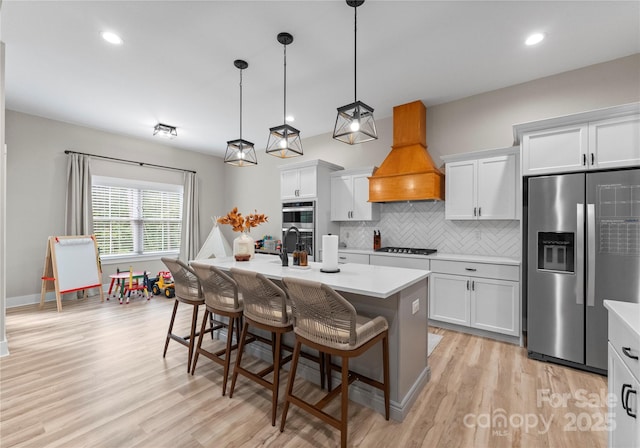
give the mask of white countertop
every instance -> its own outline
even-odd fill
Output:
[[[338,291],[359,294],[379,298],[386,298],[428,277],[431,272],[423,270],[359,264],[339,264],[340,273],[324,273],[320,271],[322,263],[309,262],[309,269],[303,269],[291,267],[282,267],[279,257],[268,255],[256,254],[253,260],[246,262],[238,262],[232,257],[197,260],[199,262],[212,265],[224,270],[228,270],[232,267],[248,270],[260,273],[271,279],[280,280],[285,277],[294,277],[324,283]]]
[[[520,259],[516,258],[480,255],[462,254],[456,254],[438,253],[430,255],[400,254],[395,253],[379,252],[369,249],[361,249],[339,248],[339,252],[369,255],[375,255],[395,257],[416,258],[436,260],[457,261],[467,262],[488,263],[519,266],[521,263]]]
[[[640,304],[636,303],[608,300],[604,300],[604,306],[611,312],[617,315],[620,319],[631,331],[640,336]]]

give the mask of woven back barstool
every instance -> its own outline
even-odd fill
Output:
[[[232,350],[237,349],[237,344],[240,340],[240,329],[243,312],[243,299],[239,293],[237,284],[231,277],[213,266],[198,262],[192,262],[191,266],[200,282],[205,302],[205,312],[200,333],[195,351],[191,373],[194,374],[198,359],[200,354],[223,366],[223,376],[222,395],[226,395],[226,389]],[[227,318],[227,323],[213,319],[212,331],[216,331],[223,328],[227,328],[227,339],[225,348],[214,352],[208,351],[202,348],[203,336],[208,318],[214,315],[222,316]],[[234,328],[236,332],[236,345],[232,345]]]
[[[175,284],[175,290],[174,305],[169,327],[167,333],[163,355],[163,359],[166,355],[170,339],[174,340],[188,348],[188,353],[187,372],[191,372],[191,365],[195,343],[194,338],[201,334],[196,331],[199,306],[204,304],[204,299],[199,281],[193,270],[183,262],[177,259],[163,257],[161,259],[171,273]],[[179,303],[183,303],[193,307],[190,334],[186,336],[180,336],[173,333],[173,328]],[[203,329],[204,332],[211,332],[211,327],[208,331]]]
[[[330,287],[322,283],[292,278],[284,278],[283,281],[287,289],[292,305],[294,317],[294,331],[296,339],[290,371],[280,429],[283,432],[290,403],[300,407],[341,432],[341,446],[346,448],[348,421],[348,387],[354,380],[359,380],[383,391],[385,407],[385,419],[389,420],[389,359],[388,324],[385,318],[381,316],[370,318],[357,314],[352,304]],[[293,394],[293,387],[302,344],[330,355],[341,357],[341,386],[331,391],[314,405]],[[349,370],[349,359],[360,355],[375,346],[379,341],[382,345],[383,382],[369,378]],[[322,409],[339,394],[341,395],[341,415],[339,419],[328,414]],[[329,365],[329,373],[333,366]]]

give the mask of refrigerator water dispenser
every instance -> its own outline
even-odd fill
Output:
[[[571,273],[575,273],[574,260],[574,246],[575,236],[573,232],[538,232],[538,269],[543,270],[556,272]]]

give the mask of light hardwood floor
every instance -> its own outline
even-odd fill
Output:
[[[331,447],[339,445],[339,433],[292,405],[284,433],[270,425],[270,395],[261,387],[240,377],[233,399],[221,396],[222,367],[201,356],[194,377],[186,372],[186,348],[172,341],[165,360],[162,352],[173,301],[159,296],[148,302],[137,298],[128,305],[120,305],[115,301],[101,303],[95,298],[64,302],[61,314],[55,311],[55,303],[48,302],[42,311],[35,306],[8,310],[6,319],[10,356],[0,359],[0,447],[258,447]],[[524,348],[449,331],[434,329],[445,337],[429,358],[433,376],[403,423],[385,421],[382,415],[350,402],[349,446],[370,447],[605,447],[607,434],[601,421],[606,417],[606,377],[528,359]],[[176,326],[187,335],[191,308],[181,305]],[[319,394],[318,387],[299,379],[301,393]],[[282,398],[288,374],[283,372]]]

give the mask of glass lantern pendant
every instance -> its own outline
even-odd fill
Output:
[[[357,7],[363,4],[365,0],[345,0],[349,6],[354,8],[354,102],[350,104],[337,108],[337,115],[333,135],[334,139],[353,145],[377,139],[377,132],[373,114],[374,109],[361,101],[357,100]]]
[[[254,147],[254,144],[242,138],[242,71],[248,67],[248,63],[243,60],[235,60],[233,65],[240,70],[240,138],[238,139],[228,141],[225,155],[224,162],[231,165],[240,167],[244,166],[257,165],[257,159]]]
[[[283,32],[278,34],[277,39],[279,43],[283,44],[284,50],[284,120],[285,124],[270,128],[270,132],[266,150],[266,153],[282,158],[288,158],[303,155],[302,145],[300,135],[300,131],[286,123],[286,47],[293,42],[293,35]]]

